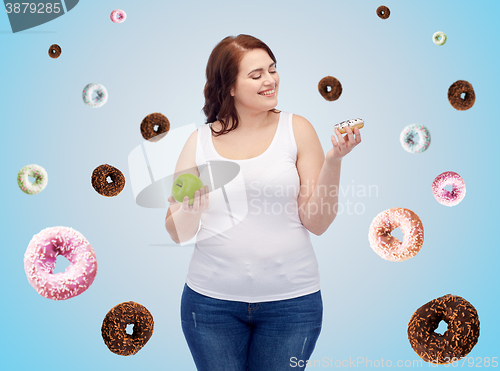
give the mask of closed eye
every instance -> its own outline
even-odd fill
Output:
[[[259,79],[261,76],[257,76],[259,77],[252,78],[255,80]],[[270,73],[275,73],[278,71],[270,71]]]

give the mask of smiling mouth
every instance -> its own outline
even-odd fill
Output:
[[[258,94],[260,95],[273,95],[275,93],[275,89],[261,93]]]

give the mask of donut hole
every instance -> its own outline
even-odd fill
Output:
[[[35,183],[36,179],[37,178],[33,177],[29,176],[29,180],[31,183]]]
[[[381,14],[384,15],[385,13],[385,11],[383,10],[381,10]]]
[[[156,133],[158,131],[159,125],[154,125],[153,131],[154,130]]]
[[[106,179],[107,183],[113,183],[113,181],[110,176],[107,176]]]
[[[92,101],[97,102],[98,102],[102,100],[104,95],[102,91],[100,90],[96,90],[92,92]]]
[[[400,228],[399,227],[391,231],[391,235],[396,238],[400,241],[402,242],[404,239],[404,235]]]
[[[133,334],[133,330],[134,324],[127,324],[126,328],[126,332],[128,335],[132,335]]]
[[[454,191],[453,190],[453,186],[450,184],[449,184],[445,186],[444,189],[450,192]]]
[[[460,94],[460,98],[464,100],[466,99],[467,93],[464,92]]]
[[[62,255],[58,255],[56,259],[56,265],[54,270],[53,273],[54,274],[62,272],[65,272],[66,268],[71,265],[71,263],[67,258]]]
[[[327,92],[331,92],[332,89],[331,86],[327,86],[326,89]]]
[[[435,331],[437,333],[441,335],[443,335],[448,329],[448,324],[443,320],[441,320],[438,325],[438,326]]]

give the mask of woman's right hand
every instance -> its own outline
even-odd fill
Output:
[[[200,215],[201,217],[202,212],[209,208],[209,189],[207,184],[204,187],[196,191],[194,197],[194,201],[192,205],[189,205],[189,197],[185,195],[181,208],[179,209],[186,213],[193,215]],[[177,202],[171,195],[168,199],[169,203]]]

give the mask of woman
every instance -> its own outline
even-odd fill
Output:
[[[332,148],[325,156],[314,128],[305,118],[275,109],[280,82],[273,53],[263,42],[249,35],[224,38],[212,51],[206,68],[205,103],[206,124],[191,134],[178,160],[175,176],[188,172],[203,178],[206,161],[227,161],[237,164],[243,177],[246,191],[248,210],[241,215],[233,206],[232,216],[235,220],[230,228],[222,229],[224,208],[217,208],[226,201],[207,185],[195,193],[194,203],[189,205],[187,195],[181,204],[169,197],[170,207],[166,220],[166,229],[177,244],[197,237],[181,301],[181,319],[183,332],[198,370],[262,371],[303,370],[314,348],[321,329],[323,311],[318,266],[309,234],[322,235],[336,216],[341,159],[361,141],[359,129],[348,129],[344,137],[335,129],[338,140],[332,135]],[[229,188],[227,197],[232,200]]]

